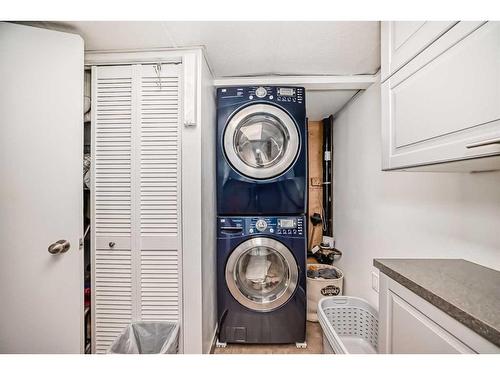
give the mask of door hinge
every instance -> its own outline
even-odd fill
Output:
[[[84,246],[84,243],[82,238],[79,238],[79,250],[82,250]]]

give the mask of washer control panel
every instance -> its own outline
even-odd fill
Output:
[[[236,87],[218,88],[218,95],[220,99],[239,98],[250,100],[264,100],[278,103],[279,104],[299,104],[303,105],[304,101],[304,87],[274,86],[248,86],[246,87]]]
[[[295,217],[222,217],[218,218],[218,236],[243,236],[265,234],[281,237],[291,237],[304,236],[305,231],[304,216],[299,216]]]

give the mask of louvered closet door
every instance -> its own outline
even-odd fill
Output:
[[[160,71],[157,66],[147,65],[141,66],[140,83],[140,104],[139,108],[141,144],[140,151],[140,285],[139,291],[140,305],[140,319],[148,321],[155,320],[178,320],[179,316],[179,206],[180,198],[179,153],[179,75],[180,65],[163,64]]]
[[[132,171],[131,167],[132,161],[133,94],[132,85],[132,69],[129,65],[119,67],[99,67],[93,69],[93,154],[94,221],[93,230],[95,235],[93,243],[94,251],[94,281],[92,287],[94,307],[94,352],[101,353],[105,352],[114,339],[133,318],[132,278]]]
[[[94,352],[103,353],[127,324],[133,321],[179,320],[179,219],[180,215],[179,158],[179,65],[165,64],[159,68],[151,65],[97,67],[93,69],[94,153],[94,217],[95,221],[94,272],[94,307],[95,315]]]

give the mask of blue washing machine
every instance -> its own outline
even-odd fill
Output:
[[[304,88],[296,87],[251,86],[219,88],[217,92],[217,144],[216,148],[217,166],[217,205],[218,215],[297,215],[306,213],[307,191],[307,137]]]
[[[275,344],[294,343],[303,347],[306,339],[306,239],[307,228],[305,216],[289,216],[267,217],[218,217],[217,233],[218,317],[219,330],[218,337],[219,344],[232,343]]]

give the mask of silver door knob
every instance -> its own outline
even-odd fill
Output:
[[[65,240],[59,240],[52,244],[48,247],[48,252],[53,255],[60,254],[67,252],[70,248],[70,244],[69,241]]]

